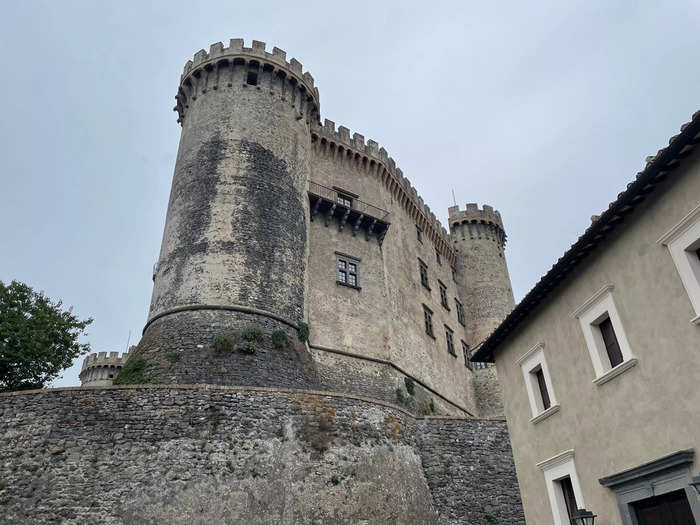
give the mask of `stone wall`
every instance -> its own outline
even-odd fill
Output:
[[[416,431],[419,452],[422,458],[424,472],[433,496],[434,503],[440,514],[439,523],[443,525],[462,523],[473,525],[524,525],[525,522],[506,424],[504,420],[471,420],[429,417],[417,420]]]
[[[178,524],[244,523],[249,524],[392,524],[487,523],[487,513],[506,525],[518,523],[511,494],[517,489],[508,450],[504,423],[495,421],[416,419],[398,407],[364,398],[316,392],[258,388],[172,386],[82,388],[0,394],[0,513],[4,523],[127,524],[165,523]],[[451,471],[434,466],[449,460]]]
[[[156,382],[179,384],[206,384],[314,388],[318,387],[313,364],[303,345],[299,344],[296,331],[284,323],[263,315],[207,309],[175,313],[155,320],[149,327],[139,344],[137,355],[144,358],[153,366],[152,373]],[[263,340],[254,354],[248,354],[235,350],[221,352],[213,347],[214,336],[221,334],[233,335],[236,344],[240,343],[241,333],[249,327],[258,327],[264,332]],[[276,348],[269,337],[276,330],[284,330],[293,344],[287,348]]]
[[[475,400],[476,399],[480,417],[502,417],[504,412],[503,391],[498,378],[496,366],[490,366],[486,368],[475,369],[473,381]]]

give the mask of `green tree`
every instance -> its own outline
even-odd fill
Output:
[[[78,338],[85,333],[85,328],[92,323],[93,319],[79,320],[72,312],[72,308],[64,309],[60,300],[55,302],[23,283],[13,281],[7,286],[0,280],[0,392],[37,388],[41,388],[57,376],[59,372],[71,365],[74,359],[90,351],[90,345],[79,343]]]

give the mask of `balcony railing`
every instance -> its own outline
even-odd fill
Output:
[[[332,219],[338,220],[339,229],[343,230],[346,225],[351,225],[353,236],[360,229],[365,230],[367,239],[374,234],[381,245],[389,226],[388,218],[389,212],[378,207],[355,198],[349,199],[346,194],[341,191],[324,186],[315,182],[309,181],[309,196],[311,208],[311,220],[313,221],[317,215],[323,215],[327,227]],[[346,205],[349,200],[350,206]]]

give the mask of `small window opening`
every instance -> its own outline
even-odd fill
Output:
[[[468,345],[463,341],[461,341],[462,348],[464,359],[464,364],[468,369],[472,369],[472,368],[470,360],[470,350]]]
[[[623,358],[617,338],[611,321],[609,317],[608,317],[600,323],[599,327],[610,363],[613,368],[623,362]]]
[[[436,248],[435,252],[436,256],[436,260],[439,265],[442,265],[441,256],[438,250]]]
[[[425,331],[427,335],[434,338],[433,326],[432,321],[432,313],[433,313],[430,309],[423,305],[424,313]]]
[[[338,284],[340,284],[352,287],[359,288],[358,273],[358,262],[351,260],[342,258],[338,258],[337,262],[338,272]]]
[[[463,306],[455,297],[455,302],[456,306],[458,322],[463,326],[465,326],[466,325],[464,312]]]
[[[543,410],[547,410],[551,407],[551,403],[545,379],[543,371],[541,366],[531,372],[535,376],[539,390],[543,408]]]
[[[109,377],[111,380],[113,378],[113,374],[109,374],[108,378]]]
[[[421,283],[426,289],[430,290],[428,278],[428,270],[427,266],[423,261],[419,260],[419,269],[420,273]]]
[[[258,82],[258,73],[254,71],[249,71],[247,75],[246,81],[248,85],[257,86]]]
[[[423,231],[417,224],[416,226],[417,240],[422,243],[423,241]]]
[[[447,349],[450,354],[454,356],[456,356],[454,345],[453,331],[448,327],[445,324],[445,330]]]
[[[338,193],[337,198],[337,203],[343,206],[350,208],[352,207],[352,197],[349,196],[344,194]]]
[[[447,292],[446,287],[441,281],[438,281],[440,293],[441,300],[441,304],[445,309],[449,311],[450,309],[448,302]]]

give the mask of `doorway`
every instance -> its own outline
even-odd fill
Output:
[[[678,490],[669,493],[639,501],[632,504],[639,525],[696,525],[686,494],[684,490]]]

